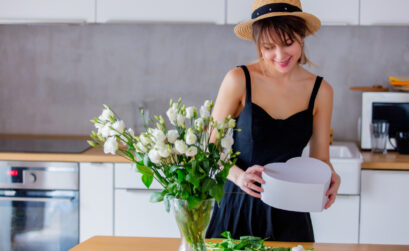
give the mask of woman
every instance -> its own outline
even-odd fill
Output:
[[[335,200],[340,183],[340,179],[329,162],[329,141],[333,96],[333,89],[326,81],[304,69],[301,65],[309,62],[304,53],[304,38],[320,29],[320,20],[312,15],[301,11],[300,0],[255,0],[253,4],[252,20],[238,24],[234,30],[238,37],[254,41],[258,50],[259,60],[252,64],[234,69],[228,72],[221,85],[215,104],[212,116],[217,120],[222,120],[229,115],[237,118],[237,125],[242,131],[234,134],[235,143],[232,149],[241,153],[235,166],[231,168],[225,188],[225,195],[219,206],[215,206],[206,237],[220,237],[221,232],[230,231],[235,239],[245,235],[260,236],[269,240],[282,241],[313,242],[314,236],[309,213],[291,212],[270,207],[260,200],[260,192],[264,191],[259,185],[265,183],[261,176],[265,164],[275,162],[284,162],[291,158],[300,156],[304,147],[310,142],[310,156],[321,160],[329,164],[332,170],[331,185],[327,192],[328,200],[325,209],[329,208]],[[286,191],[276,191],[282,193]]]

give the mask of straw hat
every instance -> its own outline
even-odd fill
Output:
[[[257,21],[263,19],[271,17],[280,16],[295,16],[305,19],[309,32],[308,30],[306,36],[313,34],[320,29],[321,23],[319,19],[315,16],[311,14],[302,11],[301,3],[300,0],[254,0],[252,10],[251,20],[246,21],[239,24],[235,26],[234,31],[236,35],[240,38],[248,40],[253,41],[252,32],[252,24]]]

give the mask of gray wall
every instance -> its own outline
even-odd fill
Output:
[[[219,85],[228,70],[237,65],[249,63],[256,59],[256,52],[252,43],[236,38],[232,31],[233,26],[223,26],[199,24],[97,24],[91,25],[0,25],[0,133],[57,134],[71,134],[88,135],[93,126],[88,121],[100,113],[103,103],[111,105],[130,127],[137,127],[136,119],[138,106],[144,106],[153,114],[164,113],[170,98],[182,97],[187,105],[198,105],[206,99],[215,99]],[[307,69],[324,77],[334,87],[335,95],[332,126],[337,140],[357,140],[357,120],[360,115],[361,93],[349,91],[350,86],[381,84],[386,86],[388,75],[409,75],[409,27],[323,27],[315,36],[307,39],[307,55],[319,67]]]

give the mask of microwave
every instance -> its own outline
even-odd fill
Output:
[[[394,145],[396,145],[394,138],[397,132],[404,131],[409,133],[409,93],[401,92],[363,92],[362,97],[362,107],[360,135],[361,139],[361,149],[371,149],[371,140],[370,125],[373,120],[385,120],[389,122],[389,137]],[[388,141],[387,145],[387,149],[393,149],[392,145]]]

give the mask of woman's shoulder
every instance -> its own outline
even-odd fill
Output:
[[[232,69],[227,72],[224,79],[222,83],[222,85],[230,89],[234,89],[237,91],[245,90],[245,84],[246,80],[245,79],[245,75],[243,70],[241,67],[237,67]]]

